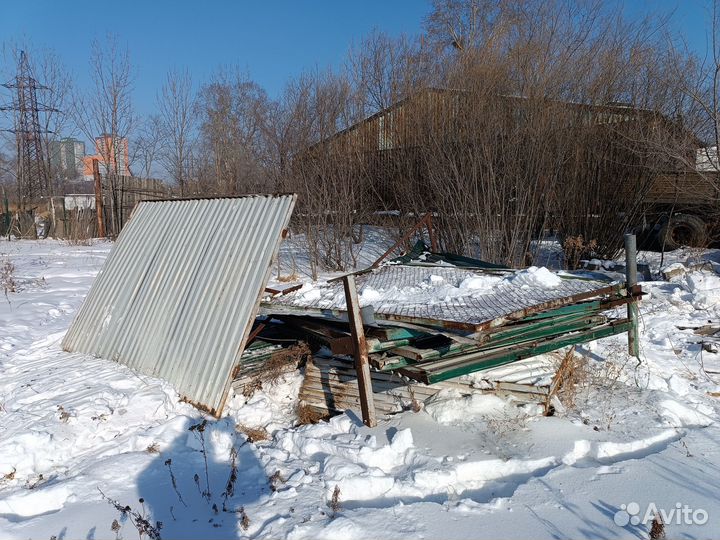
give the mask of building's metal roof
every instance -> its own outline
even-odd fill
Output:
[[[230,386],[232,373],[240,358],[281,240],[282,231],[288,224],[296,199],[294,195],[140,202],[119,238],[62,344],[66,351],[87,353],[120,362],[144,374],[160,377],[172,383],[184,398],[216,415],[222,411]]]
[[[379,319],[411,322],[476,331],[522,317],[534,312],[569,304],[606,293],[610,283],[603,281],[565,276],[555,288],[533,287],[512,288],[508,287],[493,289],[481,294],[469,290],[467,295],[443,299],[439,298],[429,302],[423,292],[428,290],[428,285],[436,276],[444,284],[450,284],[457,287],[467,278],[480,275],[478,270],[445,266],[411,266],[390,264],[372,271],[357,275],[356,280],[361,307],[372,305],[375,317]],[[302,289],[283,295],[273,297],[262,304],[262,313],[296,313],[317,314],[341,312],[346,309],[342,283],[336,281],[317,285],[310,295]],[[387,292],[399,291],[405,293],[389,301],[372,299],[376,294],[368,295],[369,290]],[[512,276],[515,271],[508,270],[491,270],[484,273]]]

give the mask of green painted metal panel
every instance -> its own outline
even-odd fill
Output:
[[[554,325],[559,325],[566,324],[573,321],[580,320],[596,316],[601,312],[598,310],[583,313],[571,314],[554,318],[550,320],[546,319],[539,321],[530,323],[514,325],[507,327],[507,329],[495,332],[488,336],[483,343],[490,344],[496,343],[517,337],[521,337],[525,334],[540,329],[551,327]]]
[[[601,328],[597,328],[578,334],[572,334],[548,342],[535,344],[531,346],[508,352],[491,359],[471,361],[469,364],[439,372],[435,372],[425,369],[426,380],[428,384],[450,379],[478,371],[491,368],[552,351],[571,345],[575,345],[614,335],[628,331],[632,322],[626,321]]]
[[[594,301],[565,306],[555,309],[527,316],[521,320],[525,321],[542,320],[544,319],[551,318],[565,315],[581,313],[587,313],[600,310],[602,301],[600,300],[596,300]]]
[[[513,345],[534,340],[547,338],[567,333],[585,329],[595,327],[606,322],[606,317],[596,316],[576,318],[566,321],[555,321],[551,324],[535,328],[525,333],[489,343],[487,349]]]

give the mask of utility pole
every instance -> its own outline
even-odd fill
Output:
[[[38,90],[49,90],[33,77],[25,50],[21,52],[16,76],[12,81],[1,85],[16,92],[10,105],[0,106],[0,111],[14,111],[13,129],[6,130],[16,134],[17,156],[17,182],[20,209],[24,209],[43,196],[53,195],[48,164],[47,149],[42,135],[49,132],[40,127],[39,112],[58,112],[57,110],[38,103],[37,96]]]

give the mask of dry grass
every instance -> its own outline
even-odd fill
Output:
[[[262,382],[259,375],[243,386],[242,394],[245,398],[249,398],[253,396],[256,391],[262,389]]]
[[[91,236],[83,237],[82,235],[78,235],[80,236],[68,238],[66,241],[67,244],[73,246],[93,246],[93,239]]]
[[[340,488],[336,485],[333,492],[331,499],[328,504],[331,509],[333,513],[333,516],[338,513],[341,509],[340,498]]]
[[[488,417],[485,421],[487,425],[487,429],[486,434],[490,439],[495,441],[495,444],[499,449],[503,447],[504,443],[510,435],[526,428],[529,416],[523,413],[517,414],[504,410],[499,414]],[[509,460],[510,455],[505,456]]]
[[[160,452],[159,443],[155,442],[151,444],[146,448],[146,452],[150,453],[151,454],[159,454]]]
[[[293,371],[303,364],[312,353],[306,343],[299,343],[299,344],[277,351],[264,363],[262,372],[254,376],[249,382],[244,385],[242,392],[243,396],[247,398],[251,397],[256,391],[268,386],[275,385],[281,377]]]
[[[14,278],[15,266],[8,258],[0,266],[0,286],[2,286],[5,295],[16,292],[17,288],[17,284]]]
[[[279,470],[276,470],[274,474],[269,477],[269,481],[270,487],[273,492],[278,490],[281,485],[285,483],[285,479],[282,476]]]
[[[408,384],[407,389],[410,395],[411,399],[410,408],[413,412],[418,413],[424,408],[424,404],[416,398],[412,384]]]
[[[242,424],[236,424],[236,430],[241,433],[245,434],[249,442],[254,443],[269,440],[270,436],[268,432],[263,428],[256,428],[252,427]]]
[[[264,365],[263,382],[271,385],[276,383],[280,377],[288,373],[290,366],[295,369],[304,362],[312,353],[306,343],[300,343],[298,344],[281,350],[275,353]]]
[[[563,243],[563,249],[566,267],[569,269],[577,269],[581,259],[591,256],[598,246],[596,240],[585,241],[582,235],[578,236],[570,236],[566,237]]]
[[[301,278],[297,273],[293,272],[293,273],[286,276],[279,276],[277,277],[277,281],[285,283],[286,282],[292,282],[299,281]]]
[[[583,367],[584,375],[578,378],[574,388],[576,405],[575,410],[582,410],[583,422],[588,423],[591,419],[586,414],[591,414],[593,418],[592,422],[597,429],[610,430],[618,415],[622,416],[628,405],[624,397],[630,388],[622,381],[630,382],[632,367],[637,364],[637,359],[627,354],[627,345],[623,343],[611,343],[605,348],[602,358],[593,359],[586,359],[586,363]],[[561,399],[567,399],[560,392]]]
[[[64,409],[63,405],[59,405],[58,408],[59,415],[60,421],[67,423],[72,416],[73,416],[71,413]]]
[[[315,424],[323,420],[327,420],[330,414],[324,413],[313,407],[304,403],[300,403],[296,409],[296,413],[299,425]]]
[[[651,525],[651,529],[649,535],[650,540],[661,540],[666,538],[665,527],[664,523],[660,515],[656,514],[655,515]]]
[[[13,467],[12,471],[9,472],[2,475],[2,480],[5,481],[10,481],[14,479],[16,473],[16,469]]]
[[[556,370],[545,405],[545,415],[552,415],[554,412],[554,407],[550,402],[555,395],[567,409],[574,409],[576,406],[578,391],[582,388],[588,386],[589,374],[585,359],[575,354],[575,347],[573,346],[566,352],[560,360]]]
[[[238,512],[240,516],[240,523],[241,527],[243,530],[247,530],[249,526],[250,522],[249,518],[243,507],[241,507],[238,511]]]

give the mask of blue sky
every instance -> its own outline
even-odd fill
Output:
[[[196,81],[205,81],[219,65],[237,65],[266,89],[271,96],[277,95],[286,80],[307,68],[335,66],[342,61],[350,45],[375,28],[394,34],[419,32],[430,5],[429,0],[329,0],[301,1],[279,0],[254,1],[124,0],[117,2],[90,2],[83,0],[5,0],[0,6],[0,41],[24,41],[35,47],[55,49],[82,86],[88,83],[88,60],[91,41],[110,32],[115,34],[128,46],[136,75],[135,86],[136,110],[144,115],[151,112],[165,73],[170,67],[188,67]],[[630,17],[639,17],[648,13],[675,10],[671,25],[685,36],[693,49],[704,52],[706,45],[705,23],[709,2],[702,0],[627,0],[625,9]]]
[[[127,44],[136,72],[136,90],[137,108],[142,114],[150,111],[166,71],[171,67],[188,67],[196,81],[206,80],[219,65],[237,65],[267,90],[271,96],[277,95],[286,80],[306,68],[325,67],[341,62],[349,46],[376,27],[394,35],[417,32],[430,5],[425,0],[368,0],[353,2],[322,0],[302,2],[289,0],[253,2],[223,0],[211,1],[122,0],[117,2],[6,0],[0,11],[0,40],[25,40],[35,45],[55,49],[77,76],[79,83],[86,82],[90,43],[94,37],[103,37],[110,31]]]

